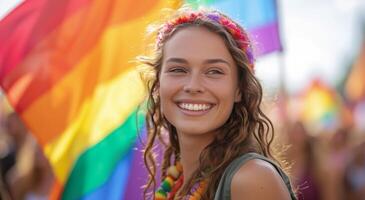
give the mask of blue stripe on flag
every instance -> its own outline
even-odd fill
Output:
[[[250,29],[266,25],[271,23],[277,21],[276,4],[276,0],[224,0],[226,1],[221,0],[217,0],[212,2],[205,6],[213,8],[221,11],[240,23],[247,29]]]
[[[129,173],[132,161],[133,155],[133,149],[131,148],[127,154],[120,160],[115,169],[113,173],[107,182],[102,186],[96,190],[80,199],[83,200],[98,200],[102,199],[115,200],[121,200],[124,196],[125,191],[129,177]]]

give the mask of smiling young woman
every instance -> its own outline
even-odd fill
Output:
[[[251,43],[244,29],[225,15],[216,11],[193,11],[184,9],[177,12],[175,16],[166,22],[159,28],[156,43],[155,55],[148,57],[140,57],[142,63],[149,65],[155,76],[148,80],[149,98],[147,121],[148,139],[144,154],[145,163],[150,175],[145,191],[144,198],[151,199],[148,193],[151,189],[156,190],[152,199],[202,199],[206,200],[275,199],[296,199],[287,176],[276,162],[271,152],[271,145],[274,133],[272,123],[261,110],[262,90],[260,84],[254,75],[254,62]],[[152,150],[158,138],[165,147],[161,170],[162,174],[161,185],[156,189],[156,164]],[[163,141],[165,133],[168,143]]]

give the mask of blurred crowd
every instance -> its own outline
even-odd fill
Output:
[[[283,154],[287,159],[290,173],[300,199],[309,200],[365,200],[365,38],[363,44],[358,56],[351,65],[348,72],[343,81],[339,82],[337,88],[331,88],[319,79],[313,79],[308,88],[296,95],[292,95],[286,99],[283,98],[286,102],[281,105],[281,118],[276,124],[279,128],[279,132],[284,134],[279,135],[281,143],[284,143],[287,147]]]
[[[297,191],[299,199],[304,200],[365,200],[365,133],[356,133],[349,127],[345,127],[337,128],[334,132],[330,133],[326,132],[314,134],[309,131],[301,121],[295,121],[286,126],[285,134],[281,135],[282,141],[287,145],[287,149],[283,153],[288,163],[288,170],[292,178],[292,182]]]

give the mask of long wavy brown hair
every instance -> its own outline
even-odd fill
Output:
[[[147,117],[147,132],[148,136],[144,151],[144,162],[149,174],[149,178],[144,190],[144,199],[148,199],[150,191],[156,191],[156,182],[157,166],[154,154],[154,149],[157,143],[163,144],[164,152],[161,165],[161,181],[166,175],[167,168],[179,159],[180,150],[176,128],[161,114],[159,93],[160,75],[162,65],[164,44],[177,32],[187,27],[195,26],[205,28],[218,35],[223,39],[238,69],[238,84],[241,94],[241,101],[234,104],[233,110],[229,118],[223,126],[219,128],[219,134],[216,135],[214,140],[201,152],[199,159],[199,166],[185,185],[178,193],[178,198],[189,194],[191,187],[196,183],[202,180],[208,181],[208,187],[205,193],[203,194],[202,199],[207,200],[213,199],[221,177],[224,171],[231,161],[243,154],[250,152],[255,152],[275,160],[271,148],[274,136],[274,131],[273,124],[260,108],[262,101],[262,88],[258,80],[250,67],[249,59],[247,53],[239,47],[238,43],[227,29],[222,25],[213,20],[201,17],[191,22],[179,24],[173,27],[171,31],[163,35],[159,39],[159,45],[156,45],[153,54],[149,56],[139,57],[139,61],[145,66],[149,68],[148,72],[149,76],[144,75],[148,90]],[[189,9],[183,9],[176,12],[172,19],[175,19],[188,13],[196,12]],[[243,32],[245,31],[242,27],[235,23]],[[221,13],[219,14],[229,19],[231,19]],[[208,13],[213,11],[198,11]]]

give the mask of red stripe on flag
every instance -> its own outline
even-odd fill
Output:
[[[44,5],[40,5],[29,13],[29,9],[16,9],[13,15],[20,16],[15,18],[11,17],[12,21],[5,20],[4,24],[0,24],[0,30],[7,30],[9,35],[12,28],[13,30],[13,36],[9,41],[3,34],[0,38],[0,43],[4,43],[7,45],[0,47],[0,84],[8,95],[10,102],[18,113],[22,113],[32,102],[51,88],[66,74],[88,53],[99,40],[104,31],[113,24],[122,23],[142,16],[149,10],[156,5],[157,1],[134,1],[135,5],[141,5],[131,13],[132,4],[119,0],[94,0],[85,8],[71,16],[68,8],[75,10],[75,1],[56,1],[59,6],[50,5],[55,2],[48,0]],[[38,11],[42,13],[40,18]],[[57,28],[55,22],[59,23]],[[70,14],[61,14],[65,12]],[[21,29],[25,28],[26,32]],[[27,18],[23,17],[27,14]]]
[[[66,1],[29,0],[23,3],[19,6],[0,22],[0,39],[1,43],[0,50],[0,80],[1,80],[22,61],[33,48],[36,45],[40,42],[63,21],[63,19],[67,18],[84,6],[88,4],[90,0]],[[10,52],[9,49],[13,49]]]

